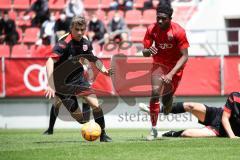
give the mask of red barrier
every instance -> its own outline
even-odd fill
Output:
[[[2,66],[2,57],[0,57],[0,95],[3,96],[3,79]]]
[[[240,58],[239,56],[236,56],[232,57],[225,57],[224,60],[224,94],[228,94],[232,92],[233,91],[240,91]]]
[[[93,88],[105,95],[110,95],[114,91],[117,96],[151,96],[151,81],[149,72],[151,68],[152,61],[151,58],[135,57],[124,57],[119,59],[113,59],[111,62],[112,67],[115,67],[115,74],[111,79],[99,73],[94,81]],[[6,59],[6,95],[7,97],[44,96],[44,90],[47,84],[46,79],[46,74],[44,66],[46,59]],[[220,95],[220,58],[204,57],[200,57],[198,58],[190,58],[185,68],[183,76],[176,94],[181,95],[201,96],[204,95]],[[110,67],[110,59],[103,59],[105,66]],[[225,76],[229,76],[226,73]]]
[[[44,92],[45,87],[46,88],[47,84],[46,73],[44,65],[46,60],[44,59],[6,59],[6,96],[10,97],[15,96],[20,96],[18,97],[27,96],[43,96]]]
[[[35,96],[43,96],[44,94],[44,90],[46,89],[47,85],[46,72],[45,65],[46,59],[7,59],[5,65],[6,63],[6,96],[11,97],[23,97],[30,96],[28,97]],[[95,82],[93,83],[93,87],[96,91],[102,95],[110,95],[112,92],[112,87],[110,78],[100,73],[98,74],[97,74]],[[109,60],[104,58],[103,62],[105,66],[109,66]]]
[[[176,95],[199,96],[212,95],[217,96],[215,95],[220,95],[220,59],[216,57],[195,57],[197,58],[191,57],[193,58],[189,58],[189,59],[186,66],[184,70],[183,76],[179,86],[176,92]]]

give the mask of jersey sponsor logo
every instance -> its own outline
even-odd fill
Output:
[[[159,43],[157,46],[158,48],[163,49],[168,49],[173,48],[173,44],[165,43]]]
[[[47,67],[36,64],[33,64],[26,68],[26,70],[24,72],[23,79],[25,86],[30,90],[34,92],[38,92],[46,89],[47,87],[47,79],[46,68]],[[38,71],[38,82],[39,82],[38,86],[34,85],[30,82],[30,78],[29,78],[31,74],[31,72],[33,72],[34,71]]]
[[[87,51],[88,50],[88,46],[87,45],[83,45],[83,51]]]

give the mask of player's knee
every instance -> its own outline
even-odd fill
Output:
[[[167,106],[172,104],[173,99],[172,95],[166,95],[162,97],[162,101],[163,105]]]
[[[192,102],[184,102],[183,105],[185,110],[188,111],[195,109],[194,108],[194,106]]]
[[[151,100],[154,101],[159,101],[159,99],[160,97],[158,92],[157,91],[153,91],[152,93]]]

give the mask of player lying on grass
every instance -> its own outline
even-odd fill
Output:
[[[187,102],[182,102],[174,103],[173,106],[172,111],[169,113],[176,114],[188,112],[192,113],[193,115],[197,117],[199,123],[205,125],[205,127],[197,129],[187,129],[179,131],[170,131],[163,134],[162,136],[171,137],[220,137],[239,138],[240,134],[240,92],[232,92],[229,96],[223,108],[211,107],[201,103]],[[140,110],[150,113],[148,106],[142,103],[140,105],[139,103]],[[160,114],[164,111],[160,110]]]

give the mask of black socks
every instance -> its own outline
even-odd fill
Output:
[[[106,129],[105,128],[105,122],[103,112],[101,108],[100,107],[93,110],[93,114],[95,122],[99,124],[102,130]]]

